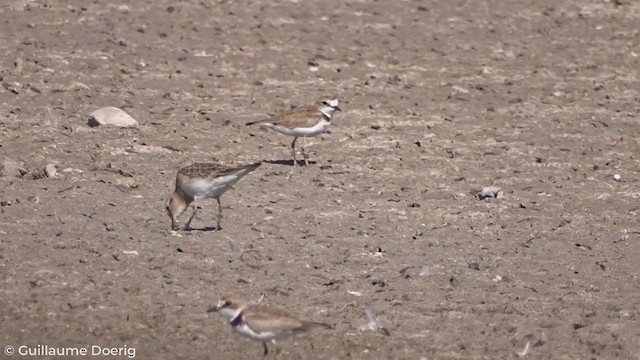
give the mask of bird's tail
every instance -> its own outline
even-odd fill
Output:
[[[255,163],[244,165],[237,168],[235,170],[242,173],[243,174],[247,174],[253,171],[263,164],[261,163],[263,162],[255,162]]]
[[[256,169],[257,168],[262,165],[262,163],[261,161],[246,165],[244,168],[249,169],[252,171]]]
[[[309,329],[314,328],[320,328],[329,329],[333,329],[333,326],[329,325],[329,324],[317,322],[309,321],[304,321],[304,326]]]

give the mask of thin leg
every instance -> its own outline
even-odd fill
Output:
[[[268,348],[266,342],[263,341],[262,344],[263,342],[264,352],[264,358],[266,358],[268,354]]]
[[[222,212],[222,208],[220,200],[220,198],[217,198],[218,208],[219,212],[218,210],[217,226],[216,230],[221,230],[221,223],[223,216]]]
[[[295,145],[297,138],[296,136],[291,144],[292,151],[293,155],[293,161],[295,167],[297,164],[296,156]]]
[[[303,146],[301,148],[301,152],[304,160],[305,166],[307,166],[309,165],[305,151],[306,144],[307,140],[307,137],[304,137],[303,140]]]
[[[185,225],[185,230],[191,230],[191,229],[190,225],[192,221],[195,217],[197,212],[197,208],[195,204],[193,206],[193,212],[192,214]]]

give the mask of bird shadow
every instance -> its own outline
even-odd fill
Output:
[[[187,232],[212,232],[220,230],[217,227],[213,226],[207,226],[205,227],[191,227],[187,229],[182,229],[182,231]]]
[[[264,160],[263,162],[276,165],[289,166],[295,166],[296,164],[300,166],[306,166],[304,160],[298,160],[294,165],[294,160],[290,159],[292,160]],[[314,165],[318,163],[315,161],[308,161],[309,165]]]

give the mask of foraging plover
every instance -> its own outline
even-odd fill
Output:
[[[205,198],[213,198],[217,200],[218,206],[217,230],[221,230],[222,211],[222,207],[220,203],[220,198],[223,193],[229,189],[244,176],[251,172],[260,166],[261,162],[235,167],[229,167],[212,163],[197,163],[180,169],[177,173],[175,190],[167,202],[166,209],[172,223],[172,230],[178,230],[177,218],[183,214],[189,205],[194,202],[193,213],[190,217],[185,226],[185,230],[189,230],[191,222],[196,215],[197,209],[194,200]]]
[[[264,349],[264,357],[268,355],[267,341],[273,341],[286,338],[293,335],[308,331],[314,328],[321,328],[332,329],[332,326],[322,323],[298,319],[282,309],[251,304],[233,295],[227,295],[220,298],[215,310],[228,319],[230,324],[236,332],[245,337],[255,340],[262,341]]]
[[[335,99],[333,100],[323,100],[321,104],[301,107],[292,109],[273,116],[267,119],[246,123],[247,126],[258,124],[264,127],[290,136],[294,136],[294,140],[291,144],[294,166],[297,165],[295,146],[298,137],[306,138],[316,136],[326,131],[330,126],[335,111],[342,111],[339,105],[339,101]],[[302,145],[301,150],[304,160],[305,165],[309,165],[307,159],[304,149]]]

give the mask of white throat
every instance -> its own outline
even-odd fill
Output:
[[[327,117],[329,121],[333,118],[332,117],[336,110],[332,107],[328,106],[323,106],[320,110],[324,116],[325,115]]]
[[[222,315],[230,321],[231,321],[241,314],[241,310],[229,308],[224,308],[219,311],[221,315]]]

